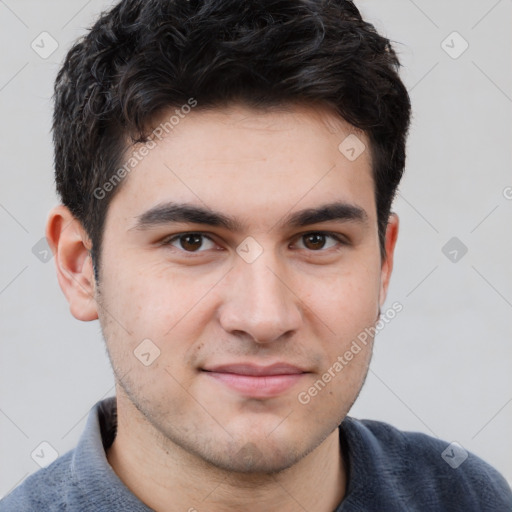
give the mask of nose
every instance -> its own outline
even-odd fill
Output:
[[[280,340],[288,337],[299,329],[303,318],[299,290],[295,289],[293,284],[284,269],[276,259],[264,252],[257,260],[251,263],[239,259],[229,274],[224,286],[226,291],[225,299],[219,310],[220,324],[226,332],[239,336],[248,335],[255,343],[264,344]]]

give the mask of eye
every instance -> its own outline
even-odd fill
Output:
[[[167,245],[175,247],[186,252],[202,252],[206,250],[214,248],[216,245],[212,239],[201,233],[181,233],[183,234],[175,235],[163,241],[161,245]]]
[[[338,245],[347,245],[341,237],[330,233],[318,232],[305,233],[307,234],[302,235],[299,241],[303,241],[303,247],[298,246],[301,249],[307,249],[313,251],[320,251],[332,248]],[[327,243],[330,238],[331,242]]]

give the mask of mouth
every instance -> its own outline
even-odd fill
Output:
[[[254,398],[269,398],[279,396],[295,385],[306,376],[309,372],[296,366],[285,363],[277,363],[266,366],[260,366],[250,363],[240,363],[238,364],[230,364],[203,368],[202,371],[207,377],[228,388],[244,396]]]

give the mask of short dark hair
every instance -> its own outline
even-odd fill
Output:
[[[364,21],[351,0],[123,0],[102,14],[90,30],[69,51],[55,81],[53,130],[57,190],[63,203],[81,223],[92,242],[92,257],[96,272],[99,265],[103,230],[109,203],[120,187],[106,187],[99,198],[95,191],[109,180],[122,163],[128,149],[134,142],[148,142],[148,128],[155,117],[170,107],[186,105],[193,98],[199,108],[216,108],[239,102],[258,109],[300,102],[328,107],[354,126],[367,134],[370,144],[381,255],[385,258],[384,239],[392,202],[405,167],[405,147],[411,112],[409,95],[398,74],[400,62],[388,39],[378,34],[373,25]]]

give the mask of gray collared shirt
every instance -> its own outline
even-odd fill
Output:
[[[415,511],[436,512],[462,511],[467,512],[512,512],[512,491],[502,476],[484,461],[471,453],[458,465],[463,457],[455,450],[450,452],[448,443],[421,433],[403,432],[385,423],[346,417],[339,429],[341,446],[348,470],[346,495],[334,512],[411,512]],[[49,466],[34,473],[0,502],[0,512],[51,512],[55,511],[78,512],[152,512],[121,481],[108,463],[105,450],[111,445],[116,434],[117,423],[115,397],[97,403],[90,412],[85,429],[75,449],[60,457]],[[459,457],[456,465],[453,457]]]

